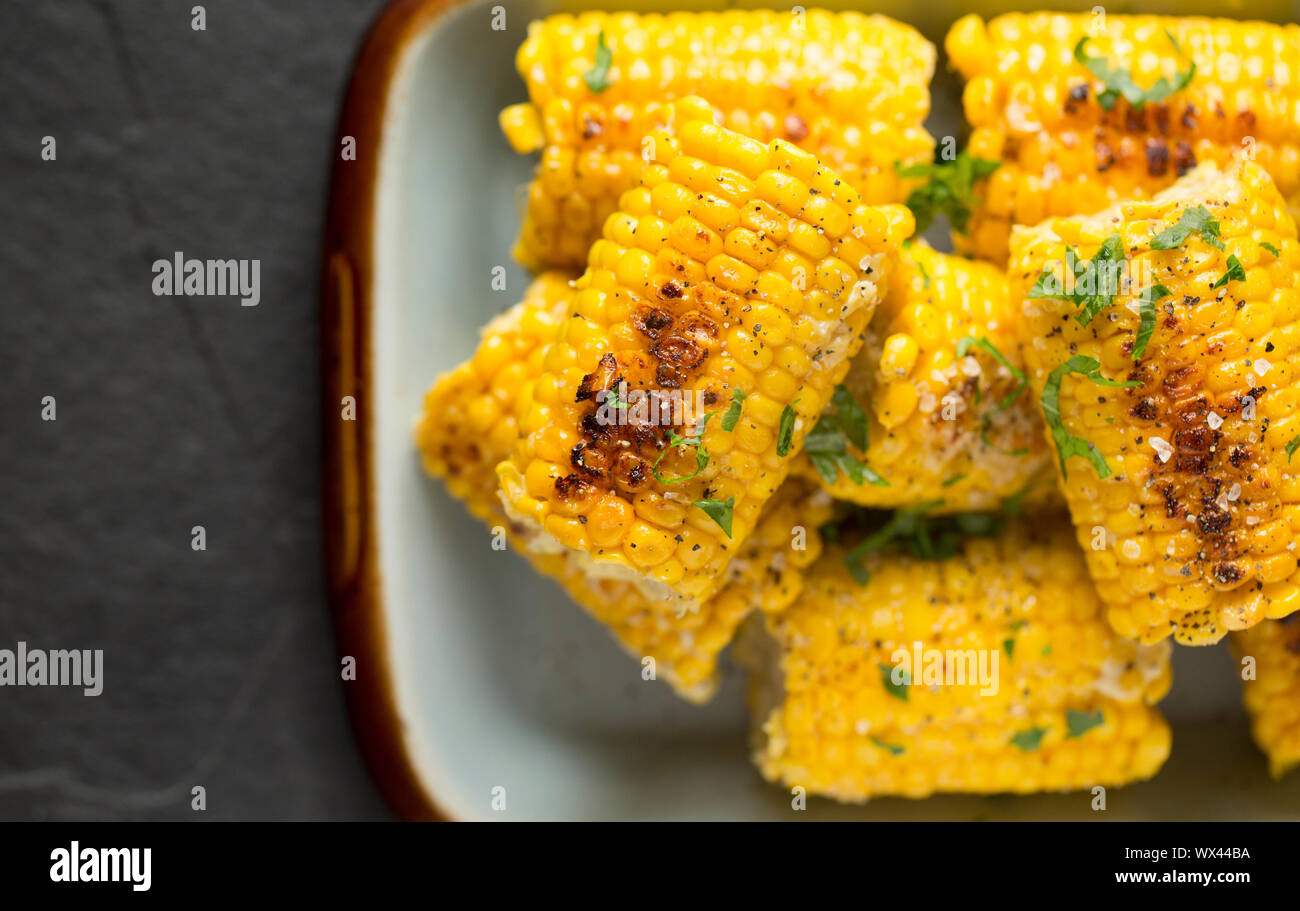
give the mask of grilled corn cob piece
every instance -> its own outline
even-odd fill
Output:
[[[691,611],[670,610],[666,604],[646,599],[632,583],[590,578],[567,552],[541,553],[532,550],[527,529],[510,524],[499,496],[495,469],[519,435],[519,422],[529,406],[547,349],[574,296],[567,274],[546,272],[533,283],[522,302],[488,324],[473,358],[441,377],[427,395],[415,435],[427,472],[446,481],[449,491],[490,527],[502,527],[513,550],[523,555],[539,573],[555,580],[569,596],[609,628],[623,648],[637,658],[654,657],[656,672],[682,697],[697,703],[707,700],[715,690],[717,658],[743,619],[754,610],[780,611],[802,591],[802,570],[821,553],[820,526],[830,518],[831,498],[794,479],[783,485],[728,568],[725,584],[716,596]]]
[[[959,250],[1004,263],[1011,224],[1035,224],[1048,216],[1096,212],[1123,199],[1148,198],[1203,161],[1226,165],[1234,152],[1245,151],[1269,171],[1293,207],[1300,206],[1300,81],[1300,26],[1201,18],[1044,13],[1002,15],[986,24],[976,15],[965,16],[952,27],[944,43],[950,59],[967,81],[962,101],[972,130],[968,151],[975,157],[1003,162],[976,192],[982,199],[965,235],[956,237]],[[1122,95],[1107,109],[1106,82],[1089,70],[1103,67],[1131,78],[1138,106]],[[1075,58],[1076,44],[1087,37],[1081,56],[1106,61],[1086,66]],[[1193,63],[1195,70],[1186,86],[1178,88]]]
[[[592,576],[633,580],[649,598],[702,602],[716,591],[727,564],[788,472],[806,433],[847,370],[898,248],[915,223],[903,206],[863,207],[855,191],[810,155],[779,139],[766,145],[715,126],[699,99],[687,99],[705,118],[682,117],[677,136],[652,135],[654,157],[590,251],[590,266],[578,283],[572,311],[549,350],[520,442],[497,469],[510,518],[538,532],[535,546],[575,550]]]
[[[1026,492],[1037,500],[1059,503],[1041,419],[1019,362],[1017,322],[1021,318],[1019,305],[1012,307],[1005,274],[993,266],[939,253],[919,241],[905,249],[888,285],[887,293],[870,325],[863,351],[854,359],[840,395],[806,443],[799,471],[820,481],[836,498],[867,506],[893,508],[943,501],[938,511],[963,511],[996,508],[1000,502]]]
[[[444,481],[452,495],[463,501],[476,517],[491,524],[504,524],[504,513],[497,495],[496,465],[508,455],[519,436],[519,420],[531,401],[532,384],[542,373],[542,359],[573,299],[572,274],[556,271],[544,273],[531,283],[523,300],[484,326],[479,345],[472,358],[442,376],[426,395],[423,411],[416,425],[416,440],[426,472]]]
[[[1251,719],[1254,738],[1269,760],[1271,774],[1277,779],[1300,764],[1300,613],[1279,621],[1266,621],[1229,637],[1238,658],[1249,656],[1255,659],[1255,676],[1243,683],[1243,700]]]
[[[755,763],[765,779],[848,802],[889,795],[919,798],[938,792],[978,793],[1056,791],[1125,783],[1153,776],[1169,755],[1170,731],[1152,705],[1165,695],[1171,683],[1169,642],[1138,646],[1109,630],[1063,516],[1045,528],[1014,524],[989,537],[966,538],[955,554],[937,562],[877,552],[864,558],[865,585],[850,574],[842,547],[833,544],[807,574],[804,596],[786,612],[765,617],[769,652],[750,687]]]
[[[516,64],[527,85],[529,101],[503,110],[499,122],[516,152],[541,151],[540,165],[528,189],[527,212],[514,256],[529,267],[558,266],[580,268],[622,193],[636,185],[644,136],[669,124],[670,102],[690,94],[702,96],[720,110],[722,125],[763,142],[783,138],[814,154],[850,181],[868,203],[902,202],[909,187],[897,176],[892,163],[930,161],[934,142],[924,129],[936,49],[912,28],[880,16],[810,10],[806,12],[740,11],[646,15],[595,12],[554,16],[531,23]],[[608,48],[608,62],[602,67],[602,47]]]
[[[1206,164],[1151,200],[1126,203],[1093,216],[1051,219],[1034,229],[1017,228],[1012,238],[1011,289],[1026,311],[1023,359],[1057,445],[1063,488],[1094,581],[1118,633],[1149,642],[1172,633],[1183,644],[1206,644],[1267,618],[1281,618],[1300,607],[1296,538],[1300,525],[1300,465],[1290,461],[1300,429],[1300,291],[1296,284],[1300,263],[1295,226],[1269,176],[1254,163],[1241,162],[1224,171]],[[1066,283],[1062,264],[1069,258],[1078,277],[1072,290]]]

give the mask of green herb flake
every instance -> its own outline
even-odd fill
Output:
[[[922,285],[923,289],[929,289],[931,285],[931,277],[923,264],[918,260],[914,260],[915,264],[922,277],[923,281]]]
[[[926,231],[938,214],[945,214],[953,230],[963,234],[966,230],[975,204],[974,184],[992,174],[1000,165],[999,161],[973,158],[963,150],[952,160],[938,160],[931,163],[905,165],[896,161],[894,166],[898,175],[903,178],[924,179],[925,183],[911,191],[906,204],[915,216],[917,235]]]
[[[1018,383],[992,410],[982,414],[980,426],[980,439],[985,445],[1011,456],[1023,456],[1028,451],[1024,449],[1008,452],[993,444],[987,435],[989,427],[993,418],[1011,406],[1026,390],[1028,383],[1026,375],[1009,361],[986,337],[966,337],[959,340],[956,345],[956,355],[960,358],[967,356],[972,348],[976,348],[987,353],[1009,370]],[[977,402],[979,397],[979,392],[977,386]]]
[[[961,482],[970,476],[967,474],[959,474],[942,481],[941,486],[945,488],[950,487]]]
[[[886,750],[893,756],[897,756],[902,755],[905,751],[904,747],[883,742],[878,738],[873,735],[870,739],[876,746]]]
[[[987,537],[997,534],[1003,526],[1002,516],[990,513],[963,513],[934,517],[926,514],[943,504],[944,500],[935,500],[895,511],[885,523],[842,557],[844,564],[855,580],[864,585],[871,579],[864,562],[868,555],[898,550],[918,559],[933,561],[948,559],[960,552],[962,542],[971,537]]]
[[[1262,242],[1258,245],[1275,257],[1280,257],[1281,251],[1275,246],[1266,242]]]
[[[804,449],[817,472],[829,486],[835,484],[841,470],[856,486],[866,482],[878,486],[889,486],[888,482],[876,472],[848,452],[849,443],[865,453],[869,442],[869,417],[844,384],[839,384],[834,390],[830,406],[804,440]]]
[[[1107,58],[1085,55],[1085,47],[1090,38],[1084,37],[1079,40],[1073,51],[1075,60],[1086,68],[1105,85],[1105,90],[1098,94],[1098,102],[1104,110],[1111,110],[1120,96],[1124,97],[1133,108],[1141,110],[1147,102],[1156,103],[1185,88],[1190,84],[1196,73],[1196,64],[1190,61],[1187,70],[1178,72],[1172,81],[1163,76],[1146,90],[1137,85],[1128,69],[1111,67]],[[1186,59],[1173,35],[1166,29],[1166,34],[1178,54]]]
[[[732,535],[732,528],[734,508],[734,495],[725,500],[709,499],[694,500],[693,505],[699,508],[722,529],[729,539]]]
[[[1224,275],[1217,280],[1210,288],[1217,289],[1225,286],[1231,281],[1244,281],[1247,276],[1243,265],[1236,255],[1229,255],[1227,261],[1227,270]]]
[[[1081,375],[1098,385],[1110,387],[1133,387],[1142,385],[1137,381],[1113,381],[1101,375],[1099,360],[1083,355],[1075,355],[1052,371],[1048,376],[1040,401],[1045,420],[1049,427],[1056,447],[1063,477],[1068,475],[1066,460],[1073,456],[1081,456],[1091,463],[1100,478],[1109,478],[1112,473],[1104,458],[1092,443],[1072,435],[1065,427],[1060,415],[1059,400],[1061,383],[1065,376],[1072,373]]]
[[[1095,710],[1091,712],[1081,712],[1067,708],[1066,717],[1068,732],[1065,739],[1071,739],[1081,737],[1090,730],[1102,725],[1104,721],[1102,710]]]
[[[1040,746],[1043,738],[1050,729],[1045,727],[1036,727],[1015,734],[1010,738],[1010,743],[1023,751],[1028,752],[1037,750]]]
[[[881,672],[883,685],[891,695],[903,701],[909,701],[909,688],[911,684],[910,674],[904,669],[900,668],[902,683],[895,683],[893,678],[894,666],[880,662],[879,667]]]
[[[1290,461],[1297,449],[1300,449],[1300,435],[1297,435],[1286,444],[1285,448],[1288,464]]]
[[[1191,233],[1199,233],[1206,243],[1222,251],[1225,249],[1220,232],[1220,224],[1204,206],[1199,205],[1184,210],[1175,224],[1163,230],[1154,236],[1149,246],[1156,250],[1168,250],[1180,248]]]
[[[591,69],[583,73],[583,78],[589,90],[594,93],[604,92],[612,84],[609,78],[609,73],[612,63],[612,53],[606,42],[605,34],[602,28],[598,35],[593,67]]]
[[[741,416],[742,406],[747,394],[736,388],[733,392],[733,396],[730,404],[723,416],[720,425],[723,431],[729,432],[733,431]]]
[[[1058,280],[1051,268],[1044,268],[1028,294],[1029,298],[1054,298],[1074,303],[1080,309],[1074,318],[1083,326],[1087,326],[1096,315],[1112,304],[1119,289],[1120,272],[1124,262],[1122,238],[1118,233],[1107,237],[1091,260],[1081,260],[1075,250],[1067,247],[1063,280]],[[1074,287],[1067,291],[1065,285],[1073,277]]]
[[[1155,304],[1157,300],[1170,296],[1171,293],[1163,284],[1157,283],[1144,289],[1139,298],[1140,316],[1139,328],[1133,348],[1132,356],[1134,361],[1140,360],[1144,353],[1154,332],[1156,321],[1156,311]]]
[[[780,418],[776,452],[779,457],[785,457],[790,451],[795,422],[797,415],[791,404],[787,404],[783,409]]]
[[[708,422],[717,412],[709,412],[704,415],[690,436],[680,436],[675,429],[670,429],[668,444],[655,461],[652,467],[652,473],[656,480],[665,485],[688,481],[699,475],[709,464],[709,455],[702,444],[702,437]],[[681,446],[695,447],[696,470],[690,474],[673,478],[666,478],[659,473],[658,467],[667,454]]]
[[[1043,646],[1040,654],[1043,656],[1049,656],[1052,652],[1052,646],[1050,643]]]

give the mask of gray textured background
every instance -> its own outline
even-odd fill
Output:
[[[0,275],[0,647],[104,648],[105,692],[95,699],[65,688],[0,688],[0,819],[131,818],[383,818],[390,815],[361,765],[348,728],[328,624],[320,559],[316,269],[336,114],[353,53],[382,0],[211,0],[205,33],[192,31],[189,0],[1,0],[0,13]],[[157,298],[150,293],[151,262],[179,250],[198,258],[260,258],[261,306],[243,309],[234,298]],[[189,809],[193,784],[207,787],[207,814]],[[41,398],[56,396],[58,421],[41,422]],[[189,548],[193,525],[207,528],[207,552]],[[57,138],[57,162],[39,158],[46,134]]]

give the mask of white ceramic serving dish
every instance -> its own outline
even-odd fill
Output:
[[[1249,738],[1231,658],[1223,648],[1177,650],[1174,693],[1161,705],[1175,728],[1173,756],[1155,780],[1111,792],[1106,813],[1093,812],[1089,793],[1024,797],[938,797],[920,801],[883,799],[855,808],[815,799],[796,814],[785,791],[763,783],[748,763],[741,676],[730,669],[715,701],[701,708],[680,702],[660,683],[641,681],[639,663],[624,655],[601,628],[511,553],[491,550],[489,534],[420,469],[410,432],[424,392],[437,375],[470,355],[482,324],[518,299],[528,280],[507,253],[518,226],[516,190],[529,176],[532,160],[512,154],[496,126],[498,109],[524,97],[512,60],[530,19],[559,7],[541,2],[506,3],[507,30],[493,31],[491,3],[472,0],[399,0],[378,20],[361,50],[341,120],[340,135],[356,139],[357,160],[337,162],[323,266],[322,341],[327,561],[340,654],[357,660],[357,680],[345,682],[358,739],[379,784],[399,814],[409,818],[519,819],[1221,819],[1300,818],[1300,774],[1274,783]],[[915,23],[939,45],[946,25],[970,8],[940,2],[921,13],[893,0],[871,8]],[[931,128],[936,135],[960,134],[959,87],[951,76],[939,76]],[[342,396],[356,397],[358,421],[339,421]],[[507,269],[508,290],[490,290],[494,266]],[[492,808],[496,788],[504,788],[505,810]]]

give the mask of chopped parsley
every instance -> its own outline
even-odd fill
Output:
[[[1043,738],[1049,729],[1045,727],[1036,727],[1015,734],[1010,740],[1010,744],[1015,746],[1023,751],[1028,752],[1037,750],[1040,746]]]
[[[1210,288],[1215,289],[1226,286],[1231,281],[1244,281],[1247,276],[1243,265],[1236,255],[1229,255],[1227,261],[1227,271]]]
[[[905,166],[896,161],[894,167],[899,177],[924,179],[928,181],[910,192],[906,205],[914,213],[917,234],[923,233],[931,225],[938,214],[946,215],[952,228],[960,234],[966,231],[976,200],[974,193],[974,183],[988,177],[1000,166],[1000,161],[972,158],[965,150],[952,159]]]
[[[915,260],[915,264],[922,277],[923,281],[922,287],[925,289],[929,289],[931,285],[931,277],[923,264],[919,260]]]
[[[911,683],[910,675],[905,669],[901,669],[902,683],[895,683],[893,679],[894,666],[880,662],[879,666],[882,676],[882,682],[888,692],[893,696],[903,701],[909,701],[909,687]]]
[[[1297,435],[1286,444],[1285,448],[1288,464],[1290,461],[1297,449],[1300,449],[1300,435]]]
[[[675,429],[670,429],[668,443],[652,466],[652,472],[656,480],[664,484],[672,484],[691,480],[700,474],[709,464],[709,455],[702,444],[702,437],[708,422],[717,412],[709,412],[704,415],[690,436],[680,436]],[[669,452],[681,446],[689,446],[695,448],[696,470],[690,474],[673,478],[665,478],[658,472],[658,466]]]
[[[612,53],[606,42],[606,38],[602,28],[598,35],[593,67],[582,74],[588,89],[594,93],[604,92],[612,83],[609,79],[609,73],[612,63]]]
[[[865,481],[877,486],[889,486],[888,482],[872,469],[848,453],[849,444],[865,453],[869,442],[869,420],[868,415],[845,386],[841,384],[836,386],[831,399],[831,409],[824,413],[804,441],[804,449],[817,472],[827,484],[835,484],[840,470],[857,486]]]
[[[1271,254],[1275,257],[1280,256],[1280,250],[1275,246],[1266,242],[1260,242],[1259,246]]]
[[[969,475],[962,473],[946,479],[941,482],[941,486],[947,488],[959,483],[969,477]]]
[[[783,408],[780,418],[776,452],[779,457],[784,457],[789,453],[797,414],[790,403]]]
[[[1065,739],[1079,738],[1092,729],[1102,725],[1104,721],[1103,711],[1082,712],[1067,708],[1066,717],[1068,732]]]
[[[1071,434],[1065,427],[1060,415],[1059,402],[1061,381],[1070,373],[1080,374],[1098,385],[1113,387],[1132,387],[1142,385],[1136,381],[1113,381],[1101,375],[1099,360],[1083,355],[1075,355],[1052,371],[1049,375],[1040,399],[1042,410],[1057,449],[1062,475],[1067,476],[1066,461],[1070,456],[1082,456],[1091,463],[1100,478],[1109,478],[1112,473],[1101,454],[1092,443]]]
[[[1003,651],[1005,651],[1009,661],[1014,659],[1015,640],[1011,638],[1005,638],[1002,643]]]
[[[877,746],[888,751],[891,755],[896,756],[902,755],[905,751],[904,747],[883,742],[878,738],[872,735],[871,741]]]
[[[1175,224],[1163,230],[1154,236],[1149,246],[1156,250],[1167,250],[1179,248],[1192,233],[1199,233],[1205,242],[1221,251],[1225,249],[1220,233],[1220,224],[1204,206],[1199,205],[1184,210]]]
[[[964,513],[934,517],[925,514],[943,504],[944,500],[935,500],[893,512],[887,521],[843,556],[843,563],[855,580],[864,585],[870,580],[870,572],[863,561],[870,554],[898,550],[922,560],[941,560],[958,554],[962,542],[968,537],[984,537],[996,534],[1003,525],[1001,516],[983,513]]]
[[[720,425],[723,431],[728,432],[733,431],[741,416],[742,406],[747,394],[736,388],[733,392],[733,397],[729,406],[722,418]]]
[[[730,539],[732,532],[734,506],[734,495],[725,500],[711,499],[694,500],[693,505],[699,508],[721,528]]]
[[[1112,303],[1119,288],[1119,275],[1124,262],[1121,235],[1115,234],[1107,237],[1091,260],[1081,260],[1075,250],[1067,247],[1065,267],[1066,271],[1065,280],[1073,278],[1074,287],[1068,291],[1050,268],[1044,268],[1028,294],[1029,298],[1055,298],[1075,303],[1080,310],[1075,319],[1083,326],[1087,326],[1096,315]]]
[[[1098,102],[1104,110],[1110,111],[1121,94],[1134,109],[1142,109],[1147,102],[1160,102],[1189,85],[1196,74],[1196,64],[1190,60],[1188,70],[1178,72],[1172,81],[1163,76],[1146,90],[1137,85],[1128,69],[1111,67],[1106,57],[1087,56],[1083,50],[1090,38],[1082,37],[1076,45],[1073,52],[1075,60],[1086,68],[1105,85],[1105,90],[1098,94]],[[1166,30],[1166,34],[1179,55],[1185,57],[1173,34]]]
[[[987,432],[993,417],[1009,408],[1027,389],[1027,376],[1011,363],[987,338],[966,337],[957,341],[956,354],[959,358],[967,356],[971,348],[977,348],[988,353],[998,362],[1009,370],[1017,381],[1017,386],[990,410],[981,417],[980,434],[981,441],[987,446],[1011,456],[1023,456],[1028,449],[1021,449],[1008,452],[993,444],[987,436]]]
[[[1137,361],[1142,357],[1154,332],[1156,321],[1156,313],[1155,302],[1172,294],[1163,284],[1157,283],[1143,290],[1139,298],[1140,314],[1140,323],[1132,354],[1133,360]]]

